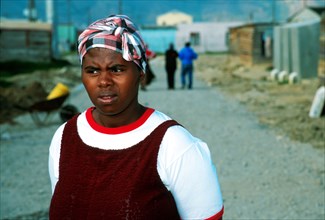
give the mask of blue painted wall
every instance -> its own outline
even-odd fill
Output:
[[[160,28],[156,27],[158,28],[141,28],[140,32],[142,35],[146,44],[149,45],[149,49],[157,53],[163,53],[169,48],[169,44],[173,42],[175,46],[176,38],[176,28]]]

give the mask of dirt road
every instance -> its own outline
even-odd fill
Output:
[[[189,129],[193,134],[207,142],[218,171],[225,207],[224,219],[303,219],[318,220],[325,218],[325,187],[324,153],[323,149],[315,149],[310,145],[291,140],[284,134],[279,135],[274,129],[260,123],[256,115],[248,110],[244,105],[229,96],[225,96],[218,88],[208,86],[200,80],[194,81],[194,90],[185,90],[177,89],[173,91],[167,90],[165,75],[162,58],[158,57],[153,63],[153,68],[156,74],[157,78],[146,92],[140,92],[140,99],[143,104],[156,108],[172,117]],[[34,125],[29,115],[23,115],[15,119],[16,125],[1,124],[0,168],[1,178],[0,219],[47,219],[46,215],[51,196],[47,167],[48,149],[52,135],[60,124],[60,120],[56,115],[48,126],[39,128]],[[69,102],[78,106],[79,110],[87,108],[90,104],[81,86],[75,88]],[[180,88],[178,72],[177,79],[177,88]]]

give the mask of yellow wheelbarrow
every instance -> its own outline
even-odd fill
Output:
[[[32,119],[36,125],[40,126],[44,125],[48,123],[51,117],[52,113],[59,111],[64,103],[68,97],[70,93],[68,87],[61,83],[58,83],[55,87],[49,94],[46,98],[46,99],[35,103],[28,108],[28,110],[30,114]]]

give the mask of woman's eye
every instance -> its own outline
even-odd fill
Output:
[[[91,74],[97,74],[100,72],[98,70],[94,69],[88,69],[86,72],[86,73]]]
[[[114,73],[120,73],[124,71],[121,67],[114,67],[110,69],[112,70],[111,71]]]

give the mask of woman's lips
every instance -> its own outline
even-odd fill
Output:
[[[98,96],[98,100],[103,103],[106,104],[110,104],[117,100],[117,95],[112,93],[102,93]]]

